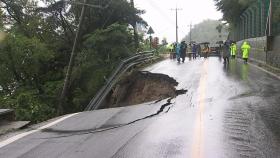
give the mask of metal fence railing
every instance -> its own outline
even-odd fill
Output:
[[[272,30],[274,35],[280,35],[280,0],[273,0],[272,9],[272,17],[273,23]]]
[[[279,35],[280,33],[280,0],[256,0],[258,1],[252,4],[241,14],[236,22],[233,26],[232,30],[230,34],[230,38],[236,41],[238,41],[251,38],[262,37],[268,35],[269,30],[270,31],[272,36],[273,35]]]
[[[155,51],[148,51],[146,52],[140,53],[126,59],[122,61],[112,74],[110,78],[109,78],[107,82],[99,91],[90,102],[86,108],[85,111],[89,111],[98,109],[102,104],[111,90],[115,85],[121,76],[129,69],[134,66],[144,62],[153,58]]]

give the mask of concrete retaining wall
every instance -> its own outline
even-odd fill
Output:
[[[273,67],[280,68],[280,36],[275,36],[271,39],[273,40],[268,40],[268,37],[264,36],[264,37],[253,38],[245,40],[249,42],[252,48],[251,50],[250,57],[249,59],[259,63],[266,64],[267,64]],[[242,43],[243,45],[244,40],[237,42],[238,50],[238,57],[242,57],[241,49]],[[270,51],[266,52],[268,44],[269,42],[269,49],[271,49]]]
[[[245,40],[250,43],[251,47],[252,48],[250,54],[250,58],[248,59],[261,63],[266,63],[267,58],[266,53],[267,39],[267,37],[259,37],[257,38],[253,38]],[[242,57],[241,47],[244,41],[244,40],[237,42],[238,50],[238,56],[241,57]]]
[[[267,64],[268,64],[274,67],[280,68],[280,36],[277,36],[273,38],[272,43],[272,51],[269,51],[267,54]]]

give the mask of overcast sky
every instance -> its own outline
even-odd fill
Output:
[[[178,11],[179,40],[181,40],[189,32],[190,26],[189,28],[190,23],[197,24],[207,19],[213,19],[217,20],[222,18],[222,14],[216,10],[213,0],[135,0],[135,7],[146,11],[146,13],[142,16],[155,31],[155,35],[161,38],[166,37],[169,43],[176,40],[175,33],[175,12],[170,9],[175,8],[177,7],[183,10]]]

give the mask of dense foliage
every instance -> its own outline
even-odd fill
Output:
[[[78,23],[81,10],[81,5],[67,3],[63,0],[58,1],[52,0],[40,1],[45,4],[39,7],[36,0],[0,0],[2,8],[0,12],[0,31],[1,31],[1,25],[5,33],[0,32],[0,104],[0,108],[12,108],[16,110],[16,115],[18,120],[30,120],[34,122],[38,122],[48,119],[57,115],[58,111],[57,105],[64,81],[66,67],[69,61],[72,46]],[[78,43],[78,52],[76,57],[74,69],[69,89],[63,111],[67,113],[79,111],[83,109],[98,90],[105,82],[108,76],[118,63],[122,59],[132,54],[135,50],[133,36],[133,32],[131,28],[136,19],[137,23],[147,24],[138,16],[144,11],[134,9],[127,0],[90,0],[90,4],[108,7],[103,9],[86,7],[85,21],[82,27],[81,39]]]
[[[258,0],[214,0],[216,4],[218,10],[222,12],[223,14],[223,19],[232,24],[235,24],[238,19],[238,18],[243,11],[247,9],[250,4],[255,2]]]

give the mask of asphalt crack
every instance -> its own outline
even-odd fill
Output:
[[[82,130],[74,130],[76,131],[68,130],[56,130],[51,128],[40,130],[43,132],[53,133],[64,134],[68,134],[66,135],[54,137],[40,138],[43,139],[51,139],[69,137],[79,135],[93,134],[107,131],[111,130],[116,129],[134,124],[140,121],[146,120],[147,119],[152,118],[161,114],[162,113],[167,113],[169,112],[171,108],[170,105],[175,104],[171,102],[173,98],[169,98],[165,104],[161,105],[160,109],[155,113],[139,119],[137,119],[133,121],[123,124],[122,124],[115,126],[105,128],[101,128]],[[169,108],[165,111],[163,111],[167,108]]]

